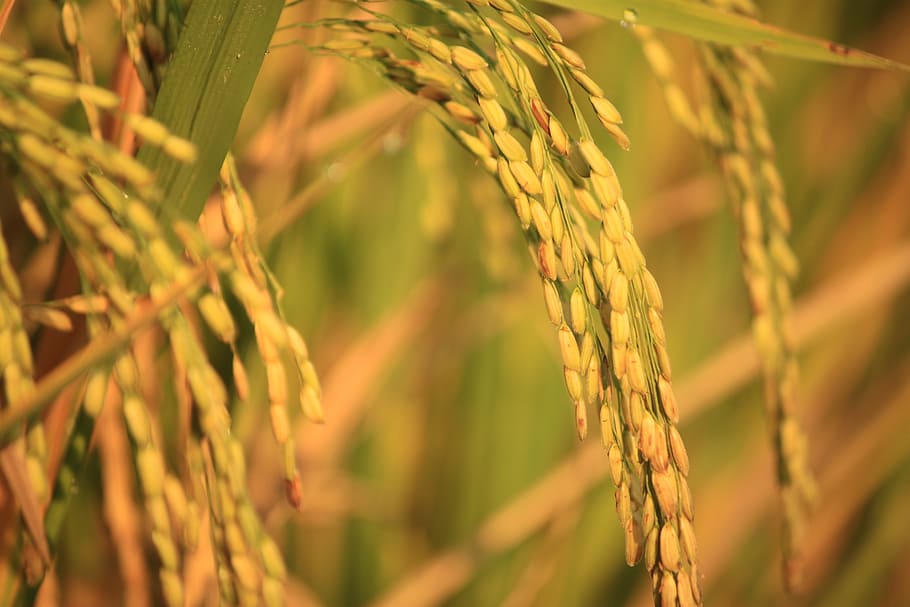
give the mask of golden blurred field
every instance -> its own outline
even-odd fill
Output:
[[[626,566],[606,457],[596,428],[579,444],[563,382],[558,344],[546,318],[538,279],[514,215],[493,180],[473,163],[422,105],[359,66],[292,46],[273,49],[266,58],[233,146],[240,174],[257,208],[266,259],[282,286],[286,317],[304,336],[324,387],[325,425],[293,419],[305,503],[298,513],[285,503],[281,453],[270,436],[264,374],[250,330],[238,342],[250,376],[251,399],[232,404],[233,429],[246,447],[249,494],[288,563],[288,605],[618,606],[651,604],[646,572]],[[793,328],[802,370],[799,417],[806,427],[822,496],[810,521],[805,592],[792,598],[782,592],[778,530],[780,523],[758,357],[751,339],[749,303],[741,275],[737,236],[721,177],[706,151],[672,120],[635,38],[617,23],[542,8],[564,32],[623,116],[633,147],[625,153],[600,131],[597,140],[617,169],[646,258],[664,293],[666,326],[691,473],[706,605],[901,606],[910,601],[910,368],[910,75],[765,57],[776,84],[762,95],[793,217],[792,243],[803,268],[794,286]],[[99,445],[103,424],[64,529],[52,578],[38,604],[119,605],[131,583],[146,584],[152,605],[161,600],[153,583],[157,559],[147,538],[136,486],[124,486],[122,513],[107,512],[103,501],[114,458],[128,456],[126,446]],[[766,21],[910,63],[910,5],[897,1],[764,1],[759,4]],[[52,3],[18,2],[1,36],[36,56],[63,58]],[[110,85],[121,43],[108,1],[81,3],[99,82]],[[205,538],[197,556],[187,559],[187,604],[217,604]],[[340,11],[337,3],[309,1],[285,10],[286,24]],[[694,56],[691,40],[665,34],[685,83]],[[132,517],[133,545],[119,545],[110,530],[116,516]],[[123,579],[123,550],[137,550],[140,578]],[[150,388],[163,384],[153,357],[141,380]],[[214,347],[212,361],[230,373],[230,353]],[[540,89],[556,103],[555,83],[542,73]],[[3,202],[3,227],[14,226],[15,207]],[[129,463],[119,461],[121,482],[135,484]],[[164,417],[160,436],[172,435]],[[279,31],[276,41],[299,34]],[[158,388],[163,403],[174,395]]]

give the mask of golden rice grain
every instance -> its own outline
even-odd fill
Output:
[[[673,574],[668,571],[664,571],[661,577],[659,590],[661,603],[661,607],[676,607],[676,601],[678,596],[676,582]]]
[[[628,312],[617,312],[615,309],[610,312],[610,320],[609,325],[611,338],[615,343],[622,344],[626,344],[629,340],[631,333],[631,326],[629,320]]]
[[[537,260],[540,270],[543,275],[551,280],[556,280],[557,276],[557,264],[555,248],[551,242],[543,241],[538,245],[537,256]]]
[[[676,479],[672,468],[661,471],[656,471],[652,473],[651,477],[654,490],[660,510],[665,517],[672,518],[676,516],[679,500],[678,500]]]
[[[679,570],[680,564],[680,550],[679,543],[676,531],[668,521],[663,526],[660,533],[660,555],[661,563],[664,569],[675,572]]]
[[[643,419],[647,408],[645,404],[645,398],[640,392],[632,392],[630,396],[626,399],[629,403],[629,422],[632,429],[636,432],[640,432]],[[627,377],[623,377],[623,382],[627,381]]]
[[[529,24],[521,17],[513,13],[505,13],[501,15],[502,21],[519,33],[524,35],[528,35],[532,34],[532,30]]]
[[[494,98],[498,95],[495,85],[486,71],[477,70],[473,70],[466,73],[465,76],[469,83],[481,97],[490,98]]]
[[[681,436],[675,425],[670,425],[667,432],[671,451],[675,465],[684,476],[688,476],[690,463],[686,449]]]
[[[527,161],[528,157],[524,148],[512,134],[504,130],[494,132],[494,140],[503,156],[510,161]]]
[[[625,525],[625,553],[626,563],[630,566],[634,566],[642,557],[644,548],[643,544],[643,540],[640,528],[636,525],[634,519],[630,519]]]
[[[585,91],[591,98],[592,104],[595,98],[603,99],[604,91],[585,71],[574,68],[569,70],[573,78]]]
[[[542,176],[545,166],[545,161],[547,157],[546,147],[539,131],[535,130],[532,134],[530,144],[530,163],[532,168],[538,176]]]
[[[284,406],[287,400],[287,382],[285,369],[283,363],[279,360],[275,360],[266,362],[266,367],[267,385],[269,401],[274,404]]]
[[[523,38],[515,38],[511,41],[515,47],[534,62],[541,66],[545,66],[549,65],[547,57],[536,43],[527,40]],[[522,69],[525,66],[519,66],[519,81],[522,87],[526,89],[533,86],[533,79],[528,75],[526,75],[526,68]]]
[[[533,19],[536,24],[543,32],[548,39],[555,42],[562,42],[562,36],[558,29],[548,20],[538,14],[533,15]]]
[[[634,391],[641,393],[648,393],[648,384],[643,363],[637,350],[630,346],[626,362],[626,367],[631,387]]]
[[[600,362],[597,356],[592,355],[588,361],[587,370],[584,378],[586,393],[589,401],[598,402],[603,400],[603,379]]]
[[[643,457],[646,461],[650,461],[654,458],[655,444],[657,439],[656,435],[657,431],[654,419],[649,413],[644,413],[641,423],[640,428],[638,447]]]
[[[469,72],[477,70],[485,70],[488,66],[486,60],[474,51],[464,46],[453,46],[451,50],[452,61],[458,68],[465,72]]]
[[[186,163],[191,163],[195,162],[198,156],[198,151],[195,144],[188,140],[174,135],[167,136],[161,145],[164,152],[176,160]]]
[[[288,418],[287,409],[283,404],[271,404],[269,409],[271,425],[274,437],[279,444],[286,443],[290,436],[290,423]]]
[[[73,80],[75,76],[71,68],[64,64],[52,60],[40,58],[31,58],[20,61],[20,66],[28,72],[32,74],[51,77],[66,80]]]
[[[697,562],[697,545],[693,526],[691,521],[688,517],[684,516],[679,518],[679,534],[684,555],[689,563],[693,563]]]
[[[569,233],[565,233],[562,237],[560,243],[560,260],[566,277],[574,277],[576,268],[575,252],[576,248]],[[556,225],[562,225],[560,222]]]
[[[511,171],[516,181],[519,185],[527,194],[532,195],[540,194],[542,190],[541,182],[537,175],[527,162],[520,160],[510,160],[508,164]]]
[[[614,441],[609,448],[608,453],[608,457],[611,476],[614,486],[619,487],[622,481],[623,463],[622,453],[620,448]]]
[[[690,520],[694,520],[694,515],[691,491],[685,478],[686,477],[679,477],[679,492],[681,509],[685,517]]]
[[[575,411],[576,429],[576,433],[579,441],[584,441],[587,435],[588,429],[587,413],[586,404],[583,400],[580,399],[575,401],[574,409]]]
[[[652,527],[646,536],[644,550],[644,558],[647,569],[650,571],[654,570],[657,562],[658,550],[658,543],[659,531],[657,527]]]
[[[543,279],[542,283],[544,291],[544,299],[549,319],[553,324],[558,326],[563,323],[563,313],[562,302],[557,291],[555,284],[549,280]]]
[[[137,453],[136,460],[137,469],[139,473],[140,480],[145,494],[151,496],[157,496],[162,495],[163,491],[164,475],[164,464],[162,460],[161,455],[158,451],[152,448],[143,448]]]
[[[559,338],[559,348],[562,355],[563,362],[567,368],[577,372],[581,372],[581,355],[578,348],[578,342],[568,325],[564,323],[559,328],[558,334]]]
[[[605,404],[600,406],[599,413],[601,436],[603,446],[609,453],[609,449],[614,445],[612,425],[612,414],[609,405]]]
[[[521,224],[522,228],[526,230],[530,225],[532,220],[532,216],[530,206],[530,200],[528,196],[521,191],[518,195],[512,198],[514,208]]]
[[[627,367],[626,363],[627,357],[627,348],[626,344],[615,344],[611,344],[611,361],[615,375],[618,377],[622,378],[626,375]]]
[[[584,61],[578,53],[561,43],[555,42],[551,46],[558,56],[570,66],[579,69],[584,70],[586,67]]]
[[[667,438],[664,426],[658,424],[656,430],[656,439],[654,445],[654,450],[651,462],[652,468],[657,471],[667,470],[670,465],[670,457]]]
[[[585,214],[592,219],[600,220],[601,209],[599,204],[587,189],[581,188],[576,188],[574,191],[576,200],[578,205]]]
[[[311,385],[306,385],[301,388],[300,397],[300,403],[303,414],[311,421],[318,423],[324,422],[325,416],[321,402],[317,392]]]
[[[123,406],[123,412],[130,435],[137,445],[145,445],[149,443],[151,439],[151,428],[145,403],[139,397],[134,394],[129,394],[124,397]]]
[[[645,495],[644,503],[642,507],[641,514],[642,528],[648,530],[656,530],[656,526],[657,519],[653,496],[649,493]]]
[[[624,483],[615,490],[615,501],[618,518],[623,526],[632,519],[632,512],[631,493],[628,484]]]
[[[629,294],[628,281],[625,275],[620,272],[615,275],[612,279],[609,290],[609,301],[613,310],[619,312],[625,312],[627,308],[629,299]]]
[[[699,604],[694,597],[692,585],[689,575],[684,569],[677,574],[677,586],[678,596],[677,598],[679,607],[695,607]]]
[[[592,95],[590,101],[601,121],[616,124],[622,124],[622,117],[620,113],[614,105],[609,100],[602,96],[594,96],[594,92],[588,91]]]
[[[561,154],[564,156],[568,155],[570,151],[570,139],[559,121],[555,117],[551,116],[548,121],[548,130],[553,147]]]

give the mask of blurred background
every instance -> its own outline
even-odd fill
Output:
[[[269,53],[233,149],[259,214],[266,255],[284,290],[284,311],[305,337],[324,384],[327,424],[296,426],[304,488],[304,510],[294,513],[284,500],[281,454],[270,436],[263,372],[250,334],[245,337],[253,398],[234,406],[235,429],[247,446],[250,488],[257,508],[284,552],[290,573],[289,605],[449,605],[566,606],[651,604],[646,572],[626,566],[606,461],[595,430],[584,443],[577,442],[555,335],[546,319],[540,287],[514,215],[497,188],[422,107],[359,66],[289,47]],[[780,581],[779,522],[757,355],[750,341],[748,303],[740,272],[736,233],[718,173],[703,149],[672,121],[633,35],[617,24],[540,7],[567,35],[623,116],[633,149],[624,153],[603,133],[600,142],[617,169],[646,257],[664,292],[666,327],[689,454],[705,600],[708,605],[910,605],[910,328],[910,76],[766,57],[777,85],[763,95],[794,220],[793,244],[803,266],[795,288],[794,326],[803,374],[800,417],[806,426],[822,494],[805,549],[808,570],[804,594],[786,598]],[[900,1],[766,0],[759,3],[766,21],[910,63],[910,4]],[[110,582],[116,550],[101,503],[101,463],[95,458],[72,512],[56,569],[65,604],[118,604],[123,582]],[[20,3],[3,37],[36,55],[62,58],[51,2]],[[98,79],[110,78],[119,43],[109,1],[82,2]],[[312,0],[285,11],[286,23],[339,12],[339,4]],[[665,34],[684,82],[694,61],[691,41]],[[188,589],[191,604],[210,604],[211,588],[202,574]],[[555,102],[559,96],[551,79],[541,74],[541,90]]]

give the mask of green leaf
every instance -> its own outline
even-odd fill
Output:
[[[239,122],[284,5],[284,0],[207,0],[192,3],[174,58],[169,65],[152,114],[154,118],[168,126],[171,131],[193,142],[199,151],[197,162],[184,164],[169,157],[153,146],[146,145],[139,152],[138,159],[156,173],[166,207],[157,213],[193,220],[197,218],[214,183],[222,163],[234,139]]]
[[[745,16],[722,11],[694,1],[677,0],[542,0],[546,3],[629,23],[636,23],[674,32],[699,40],[728,45],[760,47],[768,52],[795,58],[841,65],[905,71],[910,71],[910,66],[869,53],[826,40],[792,32]]]

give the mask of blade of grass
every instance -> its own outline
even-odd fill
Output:
[[[543,0],[547,3],[570,9],[586,12],[614,20],[621,20],[631,25],[636,23],[674,32],[703,41],[729,45],[738,45],[759,47],[773,53],[789,57],[848,66],[874,68],[910,72],[908,65],[827,40],[793,32],[741,15],[725,12],[700,3],[681,0]]]
[[[159,215],[165,211],[172,217],[194,219],[198,217],[234,138],[243,111],[260,68],[284,4],[282,0],[213,0],[192,3],[177,50],[169,66],[153,111],[153,117],[168,126],[170,130],[195,144],[200,155],[193,164],[183,164],[167,156],[159,149],[146,145],[139,152],[138,159],[157,174],[159,185],[163,191],[166,208],[159,209]]]

